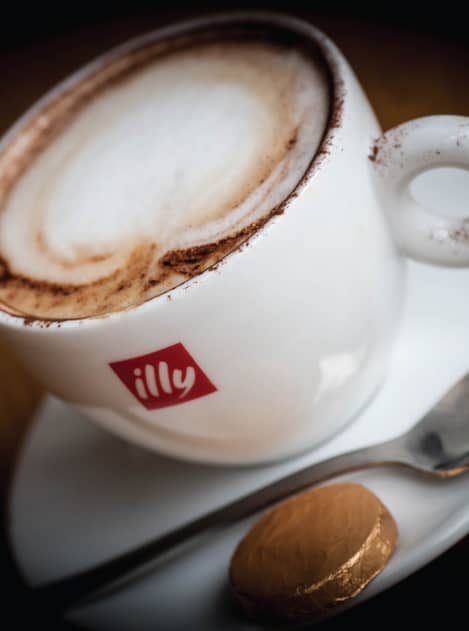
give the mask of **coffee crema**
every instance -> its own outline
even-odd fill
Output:
[[[325,72],[312,55],[288,43],[232,37],[217,41],[188,41],[166,50],[161,42],[134,49],[101,64],[55,97],[23,125],[0,153],[0,300],[4,308],[14,314],[50,319],[91,317],[137,305],[172,288],[216,263],[266,222],[298,185],[320,144],[328,120],[330,95]]]

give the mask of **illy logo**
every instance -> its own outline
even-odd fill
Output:
[[[217,389],[186,349],[181,342],[171,346],[140,356],[110,363],[110,367],[122,382],[146,409],[151,410],[179,404],[213,393]]]

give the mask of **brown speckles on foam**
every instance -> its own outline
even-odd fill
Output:
[[[224,243],[229,239],[223,239],[218,242],[205,244],[184,249],[180,249],[169,251],[160,259],[159,263],[162,267],[171,269],[185,275],[190,276],[200,271],[207,263],[212,256],[220,256],[224,248]]]
[[[179,273],[187,277],[193,276],[208,268],[214,269],[214,267],[220,263],[223,257],[247,240],[250,236],[256,232],[273,216],[283,212],[283,204],[271,211],[268,215],[261,218],[240,230],[234,235],[223,238],[216,242],[205,244],[184,249],[173,250],[166,253],[159,261],[159,265],[163,267]]]
[[[149,290],[157,286],[162,281],[158,278],[151,278],[147,281],[146,286],[146,288]]]
[[[0,283],[8,281],[11,277],[11,274],[8,266],[4,259],[0,257]]]
[[[207,269],[216,269],[223,257],[245,242],[273,216],[284,211],[284,203],[263,217],[240,230],[234,235],[215,242],[183,249],[172,250],[158,259],[158,250],[154,244],[147,244],[134,249],[129,255],[124,266],[108,277],[87,285],[63,286],[17,275],[11,277],[5,265],[3,275],[0,279],[0,300],[7,305],[21,305],[21,312],[13,307],[6,309],[14,315],[36,314],[37,318],[26,318],[25,324],[30,325],[34,321],[43,322],[103,315],[110,312],[124,309],[143,302],[172,288]]]
[[[289,139],[287,142],[286,150],[288,151],[292,149],[295,145],[297,142],[297,132],[295,132]],[[261,179],[261,184],[265,179],[265,177],[262,181]]]
[[[45,281],[16,275],[0,280],[0,301],[13,306],[9,310],[17,315],[35,313],[39,320],[74,318],[96,315],[128,306],[136,301],[144,291],[148,271],[154,262],[156,247],[152,244],[147,244],[130,252],[125,265],[108,277],[87,285],[59,285]],[[18,311],[13,305],[22,305]],[[140,278],[142,270],[144,277]]]
[[[52,321],[103,315],[107,312],[123,309],[162,293],[208,269],[216,269],[224,262],[223,257],[235,249],[247,247],[253,234],[274,216],[282,213],[288,205],[301,191],[302,187],[330,150],[332,131],[342,123],[343,87],[339,80],[340,73],[333,69],[335,90],[328,125],[320,148],[299,185],[282,203],[265,216],[229,237],[216,242],[168,252],[161,257],[154,245],[144,245],[130,252],[125,266],[108,277],[85,286],[61,286],[16,275],[13,279],[7,266],[0,264],[0,298],[15,304],[15,298],[22,294],[25,308],[15,314],[35,312],[38,318],[24,318],[25,325],[44,322],[49,326]],[[0,155],[0,206],[7,195],[16,178],[20,176],[30,162],[65,126],[102,87],[118,82],[135,69],[160,55],[191,44],[193,34],[180,36],[170,41],[154,42],[133,51],[124,59],[115,59],[89,76],[78,85],[72,86],[51,100],[39,115],[25,124],[27,147],[17,151],[13,161],[11,150],[18,137],[13,138]],[[284,139],[282,151],[289,151],[296,144],[296,133]],[[208,30],[200,36],[210,42],[221,35],[214,30]],[[260,26],[251,31],[257,38]],[[265,32],[265,37],[271,37],[270,26]],[[245,36],[244,26],[240,26],[240,33]],[[265,180],[265,174],[260,174],[260,181]],[[328,81],[331,73],[327,67]],[[331,56],[327,59],[332,66]],[[305,46],[312,47],[308,41]]]

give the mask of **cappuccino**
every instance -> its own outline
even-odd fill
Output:
[[[161,294],[210,267],[259,229],[279,208],[298,185],[318,149],[327,124],[330,103],[329,82],[320,62],[307,51],[276,39],[247,37],[234,33],[218,39],[195,36],[167,45],[161,42],[143,45],[105,60],[60,91],[20,127],[0,152],[0,301],[3,308],[15,314],[50,320],[89,317],[129,308]]]

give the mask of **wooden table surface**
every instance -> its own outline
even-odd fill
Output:
[[[384,16],[372,19],[334,12],[308,13],[301,11],[301,15],[319,26],[335,40],[355,69],[385,129],[410,118],[439,113],[469,115],[469,42],[460,31],[451,37],[434,22],[426,26],[419,25],[413,20],[390,24]],[[0,74],[2,97],[0,104],[0,132],[7,128],[33,101],[52,85],[92,57],[127,38],[177,18],[193,14],[186,11],[158,12],[145,10],[72,20],[45,30],[26,29],[23,37],[7,37],[0,41]],[[402,624],[408,610],[417,612],[420,624],[464,621],[466,584],[469,573],[469,536],[429,565],[387,592],[337,618],[320,625],[324,629],[344,628],[344,624],[378,625],[384,620],[392,624]],[[32,413],[41,396],[41,388],[28,377],[0,339],[0,493],[4,500],[16,453]],[[16,629],[27,619],[32,630],[39,625],[40,617],[31,611],[27,595],[16,573],[4,540],[0,538],[0,583],[4,588],[3,616],[7,616],[8,604],[14,604],[10,611],[16,622],[7,628]],[[56,621],[48,621],[47,629],[68,629],[72,627]]]

